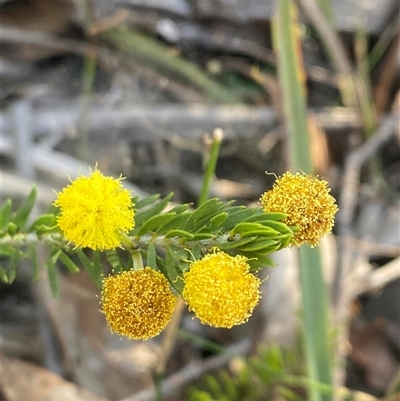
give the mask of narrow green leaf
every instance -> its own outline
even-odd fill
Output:
[[[238,223],[246,221],[249,218],[253,215],[258,212],[257,209],[248,208],[244,206],[239,206],[237,210],[235,212],[231,213],[229,211],[229,215],[223,224],[222,227],[224,230],[228,231],[234,228]]]
[[[257,252],[240,252],[242,255],[249,259],[248,263],[252,266],[252,264],[256,263],[257,264],[264,267],[267,266],[273,266],[275,265],[271,260],[270,258],[265,255],[258,254]],[[271,261],[274,264],[271,265]]]
[[[235,233],[243,233],[245,232],[258,230],[263,228],[263,225],[259,223],[249,222],[240,222],[242,223],[238,223],[233,229],[232,232]]]
[[[258,251],[261,253],[265,253],[261,250],[270,248],[272,246],[276,246],[280,247],[280,245],[279,241],[268,239],[264,239],[262,238],[242,246],[237,249],[240,251]]]
[[[92,276],[96,285],[100,289],[102,288],[103,274],[103,268],[101,259],[101,255],[100,251],[94,251],[93,254],[93,271]]]
[[[58,260],[60,255],[63,252],[61,251],[63,250],[55,249],[51,252],[51,256],[50,257],[53,263],[56,264],[57,260]]]
[[[159,270],[157,266],[156,259],[156,252],[155,248],[154,243],[150,242],[148,247],[147,254],[147,265],[155,270]]]
[[[29,216],[35,204],[36,199],[37,195],[37,188],[34,186],[22,206],[16,213],[12,220],[16,226],[22,229],[24,228],[29,218]]]
[[[15,250],[12,254],[9,261],[8,276],[8,284],[12,284],[14,281],[16,277],[17,270],[18,264],[21,258],[22,258],[22,254],[17,250]]]
[[[141,236],[151,231],[153,232],[164,225],[165,224],[172,220],[175,216],[176,215],[172,212],[173,213],[169,212],[167,213],[153,216],[143,223],[143,224],[136,235]]]
[[[182,205],[178,205],[169,210],[169,212],[173,212],[177,215],[181,214],[185,212],[189,209],[189,205],[187,204],[180,204]]]
[[[263,222],[268,220],[269,221],[279,221],[284,219],[287,215],[284,213],[275,212],[267,213],[261,212],[263,213],[257,214],[256,214],[245,220],[248,222]]]
[[[179,291],[182,281],[179,277],[180,277],[180,275],[175,262],[173,254],[170,248],[167,248],[167,251],[165,260],[167,273],[169,280],[174,287],[175,288]]]
[[[208,217],[208,219],[215,214],[215,212],[220,210],[221,205],[221,201],[217,198],[213,198],[208,200],[202,204],[192,213],[191,217],[187,222],[187,223],[184,228],[189,230],[191,226],[193,226],[200,221],[206,217]]]
[[[83,251],[81,248],[78,248],[77,253],[78,257],[86,271],[87,271],[92,278],[93,278],[94,269],[94,265],[93,263]]]
[[[281,233],[277,231],[270,227],[268,227],[258,223],[251,223],[243,222],[245,223],[240,223],[231,231],[234,233],[239,233],[242,237],[255,236],[267,236],[273,238],[280,235]]]
[[[5,283],[8,284],[8,276],[6,271],[1,265],[0,268],[0,280]]]
[[[15,249],[12,245],[10,245],[0,244],[0,256],[9,257],[14,253]]]
[[[67,255],[63,252],[62,251],[59,257],[60,261],[65,265],[72,274],[78,273],[80,271],[77,265],[70,259],[68,255]]]
[[[256,240],[258,238],[256,237],[247,237],[237,240],[227,241],[218,245],[218,246],[221,250],[225,250],[234,249],[239,247],[245,244],[251,243],[251,242]]]
[[[216,129],[211,136],[211,143],[205,148],[206,152],[204,159],[205,163],[203,174],[202,186],[200,192],[198,199],[197,206],[204,204],[208,200],[211,187],[215,176],[215,172],[219,155],[221,145],[223,137],[223,133],[221,129]]]
[[[158,194],[154,194],[136,201],[135,205],[135,209],[140,209],[153,203],[157,200],[159,199],[160,195]]]
[[[177,246],[172,244],[168,246],[170,247],[169,248],[173,254],[176,259],[177,257],[180,261],[184,261],[188,260],[189,256],[189,252],[187,250],[180,246]]]
[[[219,229],[221,229],[222,224],[223,224],[229,215],[227,212],[221,212],[210,219],[210,223],[208,227],[209,231],[215,231]]]
[[[126,262],[123,266],[122,264],[122,269],[125,271],[129,271],[134,269],[134,259],[131,254],[130,257],[128,257]],[[147,258],[147,251],[143,249],[140,250],[140,251],[142,255],[142,258],[145,259]]]
[[[207,225],[202,226],[199,230],[198,228],[196,231],[196,233],[210,233],[210,230],[209,230]]]
[[[264,248],[257,251],[256,251],[259,255],[263,255],[264,256],[272,253],[280,249],[281,249],[281,245],[279,241],[277,243]]]
[[[178,275],[174,259],[173,254],[170,248],[167,249],[166,259],[165,257],[166,263],[167,273],[170,280],[173,282],[175,281]]]
[[[54,215],[52,214],[44,214],[40,216],[31,224],[31,225],[27,231],[30,232],[36,231],[39,227],[44,226],[48,226],[46,227],[50,228],[56,225],[56,219]]]
[[[159,213],[166,207],[173,195],[171,192],[170,194],[150,208],[142,212],[139,212],[135,217],[136,226],[138,227],[137,231],[139,231],[141,225],[151,217],[156,215]],[[133,231],[136,232],[136,230]]]
[[[211,199],[201,205],[198,209],[193,212],[193,228],[190,230],[195,232],[199,230],[203,226],[209,224],[210,220],[216,215],[221,212],[226,208],[226,205],[218,199]]]
[[[115,250],[107,250],[105,253],[108,261],[112,267],[114,274],[120,274],[123,270],[123,269],[118,256]]]
[[[187,260],[185,261],[180,261],[179,265],[179,269],[182,273],[182,274],[189,270],[190,264],[191,263]]]
[[[167,238],[172,238],[177,237],[186,240],[190,240],[194,238],[194,235],[184,230],[178,229],[177,229],[169,231],[165,236]]]
[[[285,235],[282,235],[279,239],[281,242],[280,249],[284,249],[284,248],[288,247],[288,246],[293,238],[293,235],[289,234]]]
[[[36,227],[34,231],[36,232],[37,236],[41,236],[44,234],[51,233],[60,228],[55,225],[54,226],[40,225]]]
[[[166,266],[165,258],[162,258],[156,254],[156,258],[157,266],[163,275],[169,280],[168,274]]]
[[[270,237],[271,239],[279,237],[282,234],[268,227],[263,227],[265,228],[261,229],[250,231],[243,233],[242,234],[243,237],[250,236],[259,236]]]
[[[265,256],[263,256],[261,261],[257,259],[256,261],[254,260],[248,261],[248,262],[250,266],[250,270],[251,272],[255,272],[261,270],[266,267],[274,267],[277,265],[276,264],[272,259]]]
[[[263,221],[263,225],[274,229],[274,230],[278,231],[283,234],[291,234],[293,233],[291,229],[285,224],[281,222],[269,220],[265,221]]]
[[[199,243],[197,243],[199,242],[195,243],[193,247],[192,246],[190,254],[193,256],[193,261],[194,260],[198,260],[203,256],[202,251],[202,250]],[[190,259],[191,261],[192,259],[192,258]]]
[[[141,200],[139,200],[139,196],[132,196],[131,198],[131,202],[135,209],[139,209],[137,207],[137,203]]]
[[[5,228],[10,220],[12,208],[12,201],[11,199],[7,199],[1,209],[0,214],[0,226],[1,228]]]
[[[48,275],[49,282],[50,286],[53,296],[57,298],[60,294],[58,284],[57,278],[57,274],[55,262],[54,262],[52,257],[50,257],[47,262],[46,264]]]
[[[176,229],[181,229],[185,224],[185,223],[191,215],[191,213],[182,213],[177,215],[171,220],[162,226],[157,230],[157,233],[160,234],[168,232],[169,230]]]
[[[35,281],[39,280],[40,268],[40,266],[37,253],[36,248],[35,246],[30,246],[30,248],[28,250],[28,257],[32,264],[32,280]]]

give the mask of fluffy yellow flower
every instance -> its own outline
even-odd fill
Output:
[[[58,224],[66,239],[73,242],[78,246],[87,247],[97,250],[105,250],[114,249],[120,245],[122,232],[129,232],[134,226],[134,214],[130,191],[124,188],[121,183],[121,178],[117,179],[104,176],[100,171],[96,170],[89,177],[80,176],[60,192],[54,204],[60,207],[61,213],[57,220]]]
[[[260,200],[265,212],[282,212],[288,214],[284,221],[288,226],[295,226],[299,229],[295,233],[293,243],[298,246],[302,244],[307,244],[313,247],[319,244],[320,238],[331,231],[334,224],[334,216],[338,209],[334,198],[329,194],[330,192],[327,181],[302,173],[298,173],[294,174],[287,172],[277,180],[271,190],[263,194]]]
[[[244,256],[231,256],[221,251],[218,251],[207,255],[200,260],[191,263],[189,271],[184,274],[185,287],[182,294],[185,301],[202,323],[217,327],[230,328],[235,325],[245,323],[251,315],[260,298],[259,286],[261,281],[249,272],[249,266]]]
[[[126,336],[132,339],[139,339],[146,340],[159,334],[167,325],[171,319],[176,302],[176,297],[171,291],[169,283],[163,274],[148,267],[144,269],[127,271],[115,276],[111,276],[104,278],[103,282],[102,297],[102,311],[112,332]]]

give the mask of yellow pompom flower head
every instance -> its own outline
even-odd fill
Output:
[[[154,270],[149,267],[143,269],[126,271],[116,276],[111,276],[104,278],[103,282],[102,297],[102,313],[105,315],[108,325],[112,332],[134,339],[146,340],[159,334],[167,325],[171,319],[176,303],[176,297],[172,292],[168,281],[163,274]]]
[[[60,192],[54,204],[60,208],[61,212],[57,219],[58,224],[66,239],[73,242],[78,246],[87,247],[97,250],[107,250],[114,249],[121,244],[122,234],[130,231],[134,226],[134,214],[130,191],[124,188],[121,183],[121,178],[106,177],[96,169],[89,177],[80,176]]]
[[[261,281],[249,271],[250,267],[245,257],[240,255],[236,256],[231,256],[224,252],[216,250],[201,259],[191,263],[189,271],[183,274],[185,284],[182,295],[189,308],[202,323],[217,327],[230,328],[235,325],[245,323],[251,315],[260,298],[259,286]]]
[[[294,234],[293,244],[299,246],[302,244],[307,244],[313,247],[319,244],[320,238],[324,235],[330,233],[334,224],[334,216],[338,209],[334,197],[330,195],[330,190],[327,181],[302,173],[293,174],[287,171],[284,175],[277,179],[272,189],[263,194],[260,200],[265,212],[282,212],[288,215],[283,222],[290,226],[295,226],[299,229]]]

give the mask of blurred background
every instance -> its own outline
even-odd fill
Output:
[[[261,193],[272,187],[275,177],[264,172],[280,174],[292,167],[288,154],[286,120],[272,28],[276,20],[276,1],[264,0],[1,0],[0,68],[1,80],[1,130],[0,134],[1,202],[10,197],[18,204],[36,183],[40,197],[36,213],[44,213],[55,199],[55,192],[96,163],[104,174],[127,177],[126,184],[137,195],[174,193],[173,203],[195,202],[199,195],[208,135],[219,126],[225,134],[210,196],[256,206]],[[321,246],[333,324],[328,328],[333,338],[337,333],[337,323],[344,315],[347,326],[334,347],[342,363],[335,367],[338,385],[358,392],[359,400],[400,400],[400,247],[400,137],[399,126],[400,90],[400,27],[398,0],[298,0],[300,51],[303,63],[312,158],[316,173],[329,182],[340,209],[333,235],[325,237]],[[99,308],[98,290],[84,270],[74,276],[60,269],[58,276],[62,293],[57,300],[52,296],[44,270],[38,281],[32,282],[32,266],[28,263],[19,266],[20,274],[12,285],[0,284],[0,400],[9,401],[117,401],[155,400],[152,377],[161,351],[162,335],[146,342],[127,340],[110,334]],[[163,377],[163,399],[172,401],[247,400],[308,400],[305,391],[298,383],[289,385],[286,378],[306,371],[301,344],[300,301],[297,253],[287,248],[273,255],[278,267],[263,270],[262,300],[248,324],[229,330],[204,327],[186,311]],[[359,101],[354,103],[346,94],[354,83]]]

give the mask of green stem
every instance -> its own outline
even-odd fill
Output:
[[[277,19],[274,24],[274,40],[278,55],[278,66],[279,78],[282,90],[283,98],[283,104],[287,127],[290,157],[295,169],[300,169],[306,172],[312,172],[312,165],[309,144],[307,116],[307,111],[305,99],[305,89],[303,83],[304,72],[299,55],[300,49],[300,42],[296,36],[297,22],[297,9],[292,5],[290,0],[278,1],[278,12]]]
[[[133,262],[133,267],[135,271],[140,270],[144,268],[142,256],[139,250],[135,250],[131,252],[131,254]]]
[[[282,92],[283,103],[289,139],[289,152],[294,169],[312,173],[313,169],[310,148],[307,117],[307,110],[305,94],[304,77],[300,56],[300,40],[297,27],[297,9],[291,0],[279,0],[277,11],[277,19],[274,26],[274,40],[278,55],[278,69]],[[304,337],[306,358],[310,382],[332,385],[332,370],[327,331],[328,323],[327,297],[319,248],[312,249],[304,246],[299,250],[300,262],[300,278],[302,294]],[[309,401],[327,401],[332,399],[330,395],[323,394],[317,386],[309,386]]]
[[[329,328],[326,286],[324,280],[322,267],[321,254],[319,248],[310,248],[306,246],[302,246],[299,251],[300,263],[300,278],[302,293],[303,319],[306,357],[309,374],[312,382],[332,385],[332,361],[331,359],[327,328]],[[321,394],[318,388],[314,387],[312,400],[331,400],[331,396]]]
[[[127,251],[137,248],[146,249],[151,242],[156,246],[165,249],[172,246],[182,248],[192,249],[198,245],[201,250],[205,252],[214,247],[220,246],[229,242],[233,247],[234,244],[242,241],[243,237],[240,233],[234,234],[230,232],[216,235],[212,238],[197,240],[185,240],[179,237],[167,237],[163,235],[146,234],[139,237],[125,235],[123,245]],[[17,249],[24,248],[28,246],[35,246],[41,243],[70,252],[75,249],[74,245],[69,243],[61,234],[46,233],[39,236],[35,233],[19,233],[13,236],[6,235],[0,239],[0,247],[12,247]],[[279,240],[279,237],[274,238]]]
[[[204,172],[203,183],[197,206],[199,206],[205,202],[209,198],[209,194],[213,179],[214,179],[215,171],[220,150],[221,144],[223,137],[223,132],[220,128],[216,128],[213,133],[212,140],[207,156],[206,167]]]

